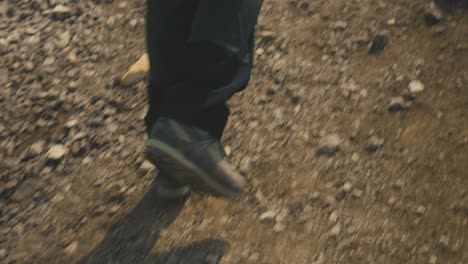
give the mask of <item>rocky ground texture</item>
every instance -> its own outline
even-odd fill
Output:
[[[468,12],[462,5],[440,8],[423,0],[373,1],[369,0],[265,1],[257,32],[256,64],[250,87],[230,101],[232,114],[223,143],[231,161],[248,179],[251,188],[241,200],[232,202],[194,194],[188,200],[167,201],[156,197],[153,184],[155,169],[141,156],[146,133],[142,122],[146,109],[145,80],[136,83],[127,75],[123,82],[119,79],[144,52],[144,1],[99,0],[0,0],[0,263],[324,263],[468,263],[468,53]]]

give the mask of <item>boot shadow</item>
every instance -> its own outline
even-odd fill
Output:
[[[127,215],[114,224],[112,226],[105,237],[99,245],[85,257],[77,262],[81,264],[106,264],[163,263],[188,263],[192,264],[203,263],[207,257],[216,262],[210,261],[217,264],[227,248],[227,243],[219,240],[206,240],[193,243],[186,246],[173,249],[167,252],[155,253],[150,252],[159,239],[161,230],[169,226],[177,218],[187,199],[186,198],[174,200],[164,199],[158,196],[155,183],[153,183],[150,189],[136,207]]]

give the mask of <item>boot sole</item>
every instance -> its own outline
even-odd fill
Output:
[[[243,194],[235,191],[234,191],[224,186],[211,178],[209,174],[192,162],[183,156],[179,151],[163,142],[155,139],[149,139],[145,148],[145,154],[149,161],[158,166],[169,168],[174,172],[174,176],[181,182],[189,180],[197,187],[195,182],[189,179],[195,177],[196,177],[209,187],[214,193],[212,194],[219,196],[219,195],[230,198],[235,199]],[[185,179],[179,175],[186,175]]]

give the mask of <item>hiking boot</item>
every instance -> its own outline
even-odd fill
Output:
[[[150,136],[146,144],[145,151],[148,160],[150,161],[163,171],[169,172],[178,182],[189,185],[194,190],[202,191],[217,196],[221,196],[231,198],[236,198],[245,192],[245,179],[231,167],[226,160],[221,144],[216,140],[207,132],[196,127],[181,123],[175,120],[167,118],[160,118],[154,125]]]

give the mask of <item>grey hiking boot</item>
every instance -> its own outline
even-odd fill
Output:
[[[160,118],[154,125],[150,136],[146,144],[145,151],[148,160],[152,162],[163,171],[169,172],[178,182],[189,185],[193,190],[202,191],[217,196],[221,196],[231,198],[237,198],[245,192],[245,179],[231,167],[226,160],[220,143],[213,138],[210,134],[198,128],[189,125],[183,124],[175,120],[167,118]]]

